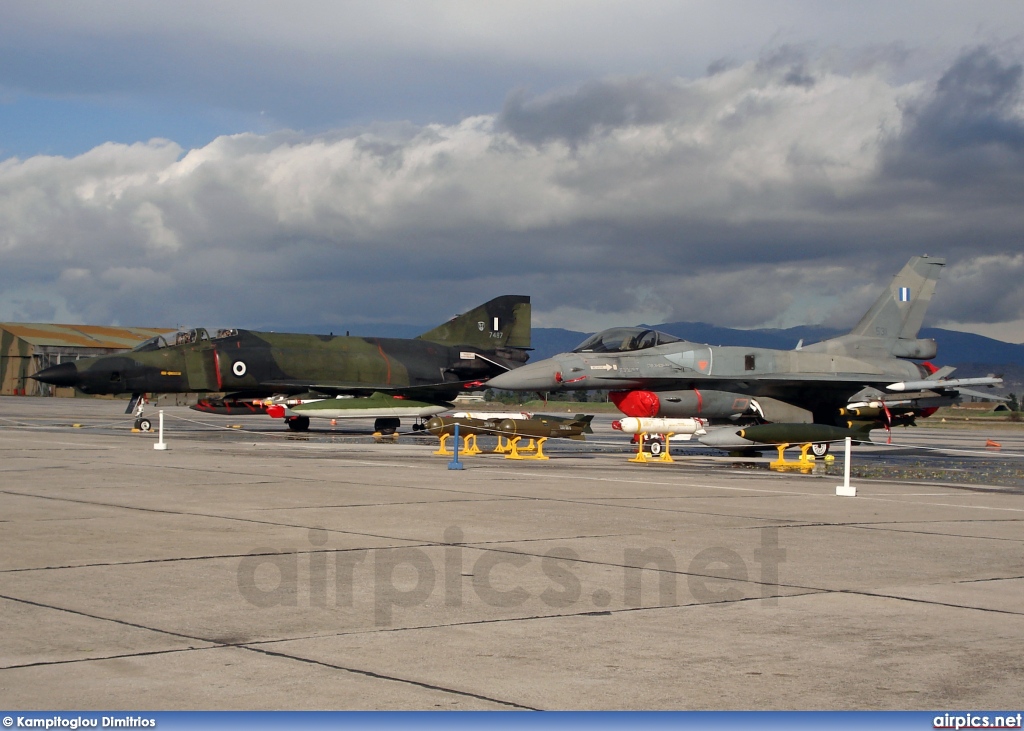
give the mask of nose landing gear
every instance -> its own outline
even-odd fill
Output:
[[[132,414],[135,418],[134,429],[143,432],[147,432],[152,431],[152,419],[143,416],[146,402],[145,394],[141,393],[134,393],[125,411],[126,414]]]

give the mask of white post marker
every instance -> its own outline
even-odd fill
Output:
[[[159,410],[159,423],[158,442],[152,446],[154,449],[164,451],[168,449],[167,445],[164,441],[163,435],[164,417],[163,410]]]
[[[852,441],[851,437],[845,437],[844,484],[836,487],[836,496],[856,497],[856,487],[850,485],[851,457],[851,447]]]

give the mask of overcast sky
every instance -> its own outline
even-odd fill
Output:
[[[434,324],[499,294],[531,294],[535,325],[590,331],[613,325],[698,320],[725,326],[852,325],[910,255],[944,256],[949,264],[925,324],[964,329],[1015,342],[1024,340],[1024,14],[1020,2],[874,2],[478,2],[112,2],[9,2],[0,29],[0,319],[156,326],[199,325],[371,333],[374,323]]]

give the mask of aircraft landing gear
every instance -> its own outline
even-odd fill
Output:
[[[412,426],[413,432],[422,431],[426,429],[426,424],[420,421],[416,421]]]
[[[125,411],[126,414],[132,414],[135,418],[134,429],[144,432],[152,431],[152,419],[143,416],[146,401],[145,394],[141,393],[134,393]]]
[[[817,459],[825,456],[830,452],[830,443],[826,442],[822,442],[818,443],[813,443],[811,447],[811,452]]]
[[[291,431],[300,432],[308,431],[310,425],[310,421],[309,417],[301,416],[294,416],[286,418],[286,424]]]
[[[374,425],[374,431],[384,435],[390,435],[395,433],[400,426],[400,420],[397,418],[376,418]]]

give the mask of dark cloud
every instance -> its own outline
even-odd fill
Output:
[[[709,76],[714,76],[720,74],[738,67],[740,63],[734,59],[722,58],[713,61],[706,67],[706,74]]]
[[[999,254],[963,260],[953,260],[945,273],[942,284],[942,296],[933,303],[935,317],[939,320],[945,319],[978,322],[997,322],[1024,318],[1024,254]]]
[[[498,117],[498,128],[508,131],[518,139],[535,144],[556,140],[576,144],[596,134],[627,126],[658,124],[675,117],[687,102],[689,95],[682,89],[670,83],[657,81],[647,78],[631,78],[591,82],[571,91],[555,93],[531,99],[525,90],[519,90],[509,95]]]
[[[763,54],[757,65],[758,69],[773,74],[780,75],[783,82],[787,85],[801,87],[808,89],[813,87],[816,80],[808,69],[809,64],[806,50],[792,45],[784,45]]]
[[[906,131],[894,142],[885,161],[886,173],[895,177],[923,179],[948,188],[967,188],[988,180],[1002,187],[1009,183],[1013,186],[1007,193],[1014,196],[1024,194],[1024,120],[1021,114],[1022,94],[1022,64],[1005,61],[986,48],[977,48],[963,55],[942,75],[931,94],[922,100],[912,100],[907,105],[905,116]]]

